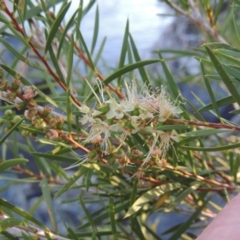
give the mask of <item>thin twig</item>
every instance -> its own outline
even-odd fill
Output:
[[[208,21],[201,17],[201,14],[193,1],[191,0],[188,1],[192,11],[194,12],[194,15],[192,15],[182,9],[175,4],[168,0],[165,1],[179,14],[190,19],[193,23],[201,28],[215,39],[220,42],[227,44],[227,41],[214,30],[210,25]],[[194,16],[195,15],[197,16]]]
[[[16,225],[18,226],[11,227],[7,229],[7,232],[16,237],[22,237],[27,234],[26,233],[30,235],[32,237],[41,237],[37,239],[49,239],[50,236],[52,240],[69,240],[71,239],[67,238],[51,233],[49,229],[45,231],[41,229],[34,226],[30,226],[30,225],[26,227],[24,226]],[[1,210],[0,213],[0,220],[7,219],[10,217],[6,215],[5,215]]]

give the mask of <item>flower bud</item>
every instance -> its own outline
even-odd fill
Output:
[[[10,101],[10,102],[14,102],[14,101],[16,97],[17,96],[15,92],[8,92],[6,95],[6,99]]]
[[[30,135],[30,132],[26,130],[22,130],[21,133],[21,135],[25,137]]]
[[[87,155],[87,157],[89,160],[93,160],[97,155],[98,154],[94,151],[90,151]]]
[[[15,115],[11,121],[12,124],[16,124],[18,122],[22,119],[22,117],[18,115],[16,115],[16,117]]]
[[[12,116],[14,114],[12,110],[8,109],[9,110],[6,110],[4,114],[6,115],[4,116]]]
[[[2,79],[4,75],[3,69],[0,69],[0,79]]]
[[[110,109],[111,108],[107,105],[104,105],[100,106],[96,109],[99,111],[103,113],[104,114],[106,114]]]
[[[48,117],[51,112],[52,112],[52,108],[48,106],[44,106],[44,108],[42,112],[42,114],[44,117]]]
[[[38,109],[32,108],[28,110],[25,110],[24,115],[26,118],[27,119],[32,120],[33,117],[37,115],[38,111],[36,110]]]
[[[95,137],[91,139],[91,143],[95,144],[99,144],[102,140],[102,139],[101,135],[97,135],[99,136],[95,136]]]
[[[59,135],[58,133],[59,132],[54,129],[51,129],[47,132],[46,137],[52,140],[57,139]]]
[[[12,89],[14,90],[18,90],[20,86],[21,82],[19,79],[14,79],[12,83]]]
[[[8,81],[6,79],[0,78],[0,90],[2,91],[6,91],[8,86]]]
[[[17,102],[15,103],[15,107],[16,107],[18,111],[22,110],[26,108],[26,104],[25,103],[21,101],[22,102]]]

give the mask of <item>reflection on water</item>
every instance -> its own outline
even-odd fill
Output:
[[[98,0],[93,8],[87,13],[82,22],[80,28],[83,35],[88,45],[90,47],[93,34],[94,27],[95,11],[98,4],[100,20],[99,25],[99,31],[98,46],[100,45],[104,37],[107,37],[107,41],[103,52],[103,56],[109,66],[116,66],[119,58],[127,19],[129,19],[130,27],[130,32],[134,39],[140,54],[143,59],[145,59],[151,56],[151,50],[154,44],[159,39],[163,26],[172,19],[169,17],[161,17],[157,15],[161,13],[166,13],[166,5],[156,0],[136,0],[120,1],[116,0],[106,1]],[[71,9],[76,9],[77,3],[80,1],[75,1]]]

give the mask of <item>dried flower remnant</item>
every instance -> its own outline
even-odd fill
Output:
[[[57,116],[51,119],[50,120],[49,125],[51,128],[62,129],[64,124],[64,119],[61,117]]]
[[[57,132],[55,129],[51,129],[47,132],[46,137],[49,138],[51,140],[57,139],[59,136],[58,130]]]
[[[45,117],[49,116],[49,115],[52,111],[54,109],[48,106],[44,106],[42,113],[43,116]]]
[[[12,89],[14,90],[18,90],[21,84],[21,81],[18,79],[14,79],[12,83]]]
[[[17,96],[15,92],[11,92],[8,90],[6,94],[6,98],[8,102],[14,103],[15,101],[16,96]]]
[[[165,168],[167,165],[167,160],[163,158],[161,159],[157,162],[157,165],[161,168]]]
[[[8,81],[6,79],[0,78],[0,90],[3,91],[7,90],[8,85]]]
[[[135,177],[139,180],[143,178],[144,174],[147,169],[148,168],[139,167],[138,171],[132,176],[132,178]]]
[[[23,98],[26,100],[30,100],[36,96],[37,94],[35,90],[34,91],[33,87],[29,86],[24,86],[23,91]]]
[[[33,108],[32,109],[26,110],[25,109],[24,115],[26,119],[32,120],[32,118],[36,116],[38,112],[37,109]]]
[[[119,167],[121,167],[121,168],[126,166],[130,164],[131,162],[129,158],[125,155],[124,156],[120,156],[116,158],[117,164],[118,162]]]
[[[135,150],[132,150],[131,155],[133,158],[138,158],[143,156],[143,152],[137,149],[133,149]]]

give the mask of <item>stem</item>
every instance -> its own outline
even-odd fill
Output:
[[[179,123],[187,125],[206,127],[213,128],[217,129],[222,128],[234,130],[240,130],[240,126],[226,124],[220,123],[203,122],[192,121],[179,119],[175,119],[173,120],[168,120],[172,123],[170,124],[179,124]]]
[[[16,30],[26,39],[28,43],[31,47],[32,51],[35,53],[45,66],[47,70],[56,81],[63,89],[65,91],[67,91],[67,87],[65,85],[58,76],[51,68],[47,61],[46,60],[45,56],[42,56],[39,52],[35,47],[35,46],[32,42],[31,37],[30,39],[26,36],[24,31],[20,26],[14,16],[12,12],[10,12],[10,11],[6,5],[5,2],[2,2],[2,8],[5,13],[9,16],[12,21],[12,23]],[[81,106],[80,102],[74,97],[75,96],[70,95],[71,98],[77,106]]]
[[[228,44],[227,43],[227,41],[221,36],[217,33],[216,29],[214,29],[210,26],[209,22],[205,20],[202,16],[194,1],[190,0],[188,2],[190,7],[194,14],[194,16],[183,10],[174,3],[173,3],[168,0],[165,1],[175,10],[175,11],[181,15],[186,17],[192,21],[193,23],[201,28],[210,35],[216,40],[220,42]]]

